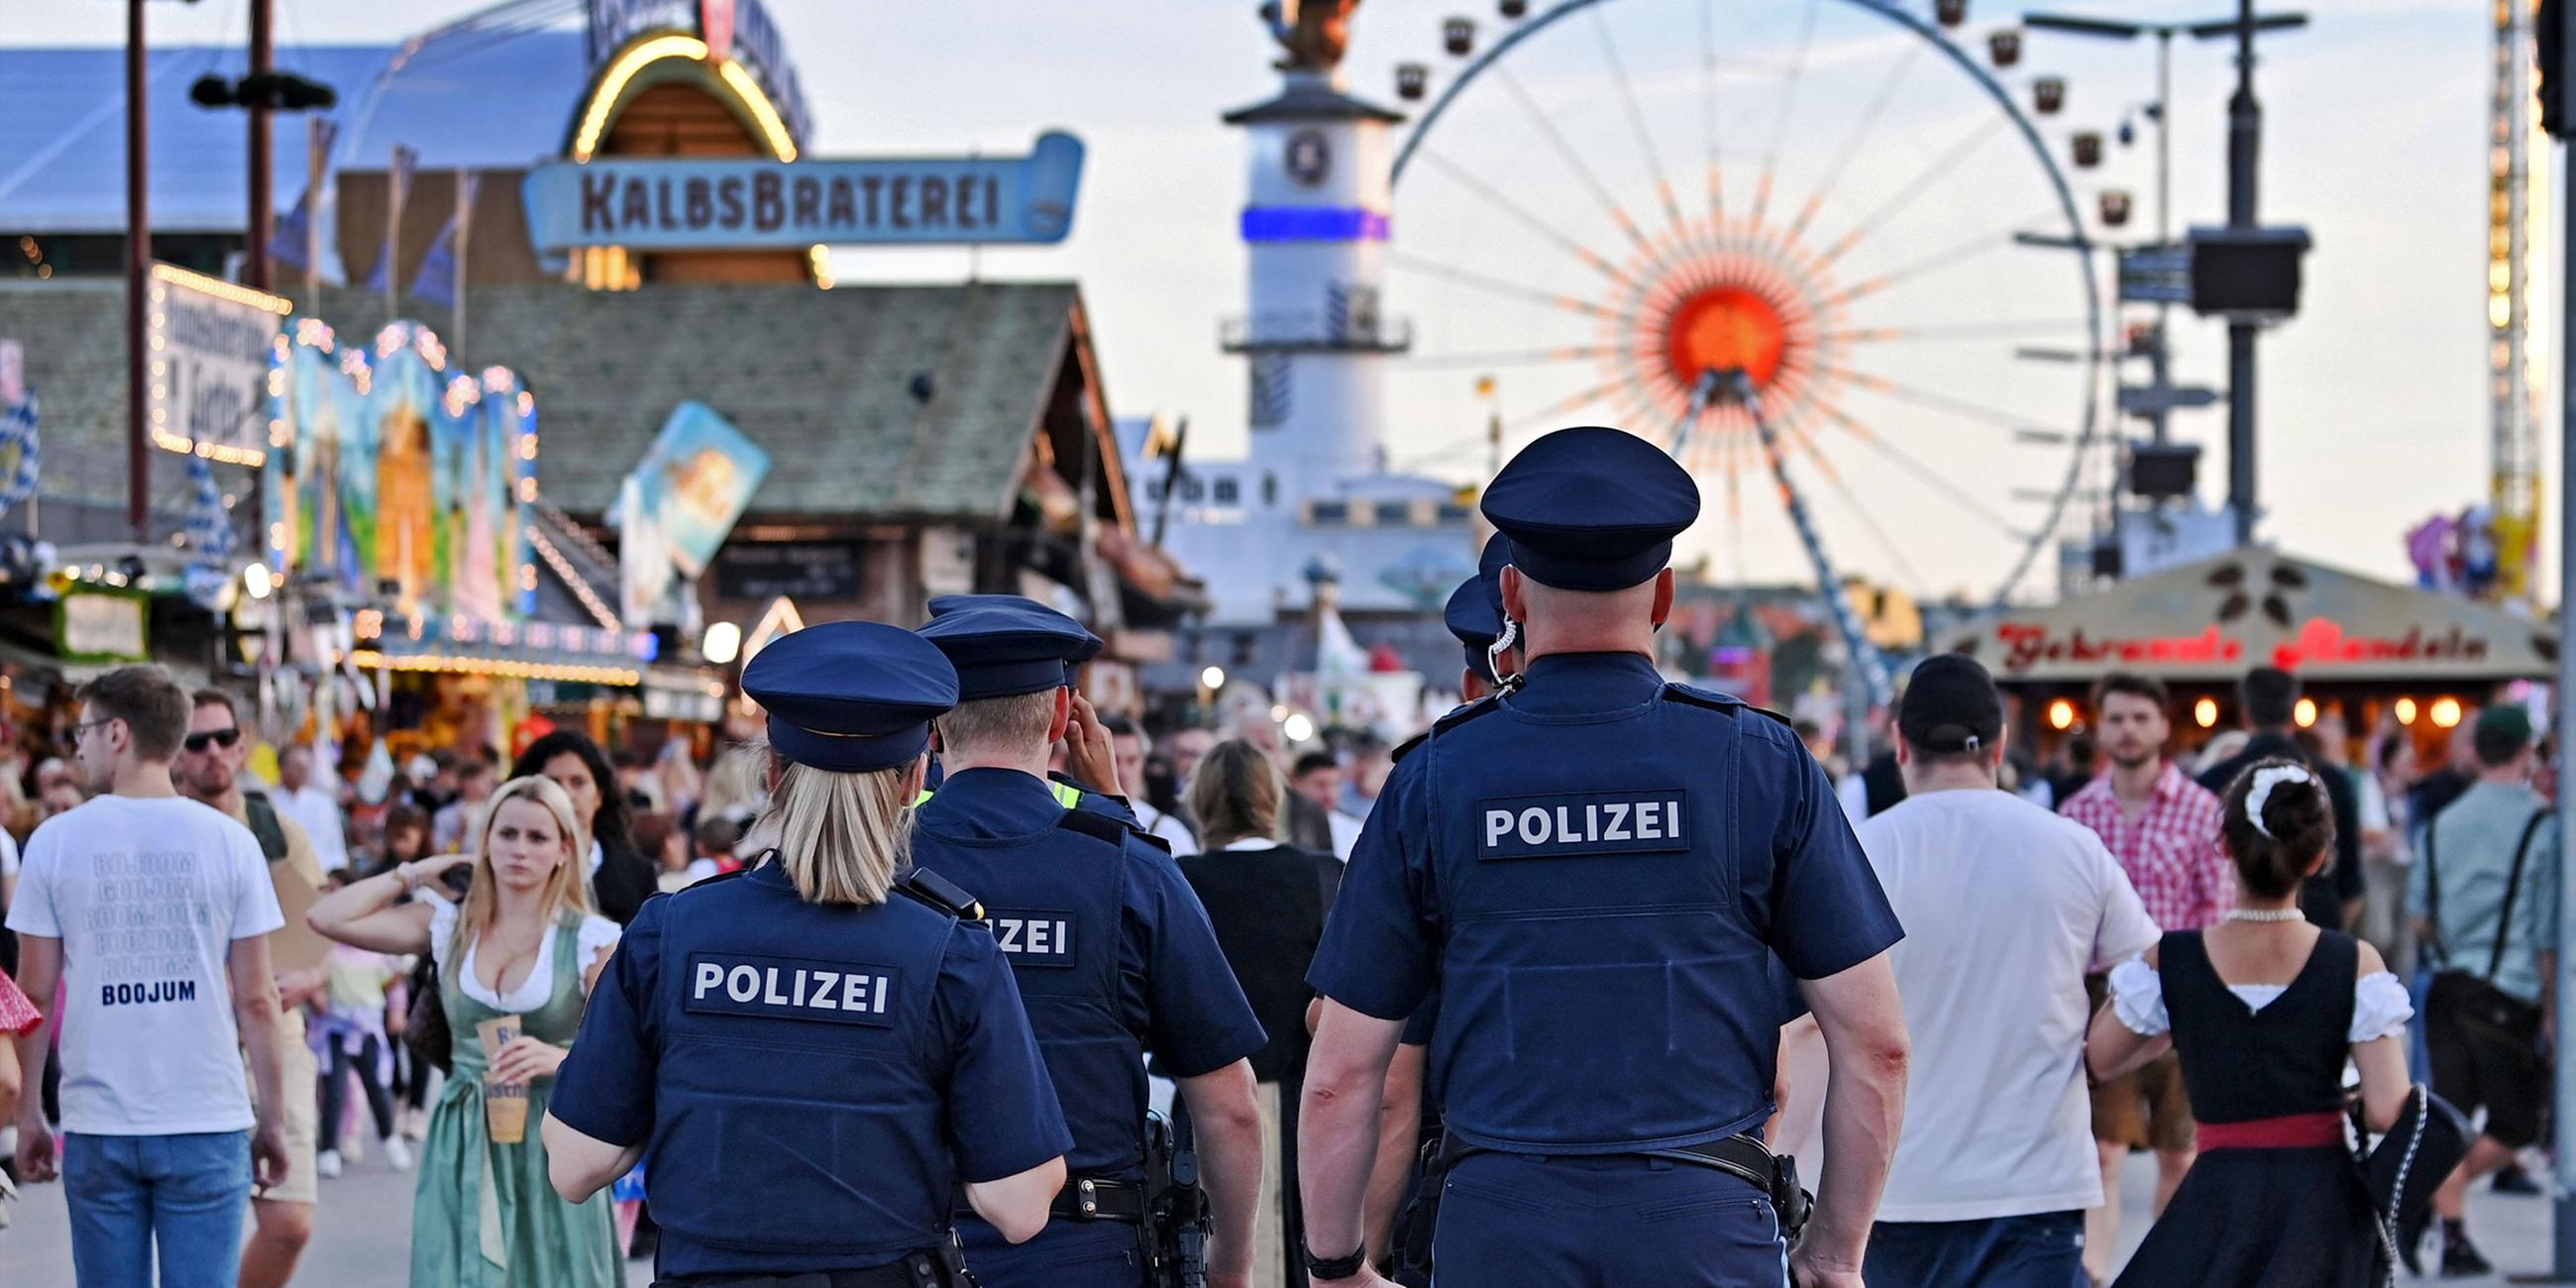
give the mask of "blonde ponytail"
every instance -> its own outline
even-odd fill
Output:
[[[870,906],[885,902],[897,872],[908,857],[915,762],[889,769],[855,773],[826,771],[788,761],[761,822],[775,828],[778,862],[802,898],[810,903]]]

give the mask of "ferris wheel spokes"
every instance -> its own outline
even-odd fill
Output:
[[[1592,12],[1603,55],[1620,94],[1632,131],[1660,197],[1671,228],[1682,229],[1687,222],[1680,208],[1672,185],[1655,146],[1603,9],[1596,5]]]
[[[1563,163],[1580,177],[1622,230],[1641,251],[1651,250],[1643,232],[1602,181],[1566,139],[1556,124],[1506,66],[1496,65],[1492,71],[1530,119],[1533,126],[1549,143]]]
[[[1541,218],[1469,171],[1426,146],[1417,153],[1425,163],[1514,219],[1541,237],[1556,244],[1583,263],[1606,275],[1615,283],[1625,286],[1632,285],[1624,272],[1604,256],[1570,236],[1557,226]]]
[[[1762,172],[1750,218],[1751,227],[1761,229],[1773,190],[1778,157],[1787,137],[1787,130],[1796,105],[1798,87],[1804,76],[1821,0],[1806,0],[1794,56],[1779,93],[1779,108],[1774,118],[1771,141],[1765,153]]]

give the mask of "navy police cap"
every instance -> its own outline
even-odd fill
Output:
[[[1623,430],[1598,426],[1562,429],[1533,441],[1499,472],[1483,494],[1482,512],[1511,544],[1511,564],[1541,584],[1577,591],[1617,591],[1651,579],[1669,563],[1673,538],[1694,523],[1701,507],[1698,486],[1689,473],[1661,448]]]
[[[907,765],[927,748],[930,722],[958,702],[958,684],[954,668],[938,649],[900,627],[871,622],[836,622],[817,625],[777,638],[755,655],[742,674],[743,692],[767,709],[770,744],[779,754],[796,763],[836,772],[861,772]]]
[[[1468,667],[1490,682],[1494,681],[1489,650],[1503,629],[1499,581],[1500,569],[1511,561],[1510,541],[1498,535],[1489,538],[1481,554],[1479,572],[1462,582],[1451,594],[1444,609],[1444,625],[1465,646]]]
[[[1041,692],[1069,685],[1073,667],[1099,653],[1104,643],[1072,618],[1025,597],[1013,595],[947,595],[931,600],[932,619],[917,632],[948,657],[957,670],[961,700],[969,701]]]

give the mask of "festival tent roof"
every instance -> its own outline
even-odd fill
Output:
[[[2190,564],[2047,607],[2008,610],[1982,618],[1947,641],[1950,649],[1979,658],[2001,682],[2088,682],[2116,668],[2176,681],[2226,681],[2262,665],[2281,666],[2313,682],[2495,681],[2554,676],[2558,643],[2554,628],[2476,601],[2390,584],[2272,551],[2248,549]]]

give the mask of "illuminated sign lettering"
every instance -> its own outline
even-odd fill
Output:
[[[2092,637],[2080,627],[2061,637],[2052,635],[2044,624],[2007,622],[1996,626],[1996,639],[2006,647],[2005,670],[2018,672],[2040,664],[2109,662],[2132,663],[2236,663],[2244,654],[2243,640],[2222,634],[2214,624],[2194,636]]]

